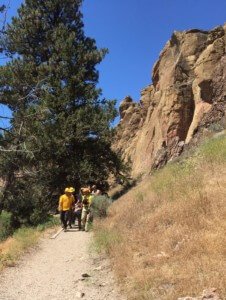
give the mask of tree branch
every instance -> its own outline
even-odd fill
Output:
[[[24,153],[29,153],[33,154],[34,152],[38,152],[36,151],[32,151],[25,149],[27,150],[21,149],[16,149],[12,148],[10,149],[6,149],[1,146],[0,147],[0,152],[9,152]]]
[[[7,19],[7,13],[10,7],[10,2],[12,1],[8,0],[8,4],[6,5],[2,5],[0,8],[0,13],[3,13],[3,20],[1,21],[2,25],[2,27],[0,31],[1,33],[5,33],[5,27]]]
[[[10,130],[6,128],[0,127],[0,131],[3,131],[11,134],[12,135],[13,135],[11,131],[10,133]]]
[[[11,120],[13,118],[11,117],[1,116],[0,114],[0,119],[7,119]]]

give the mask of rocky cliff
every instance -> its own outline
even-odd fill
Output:
[[[177,156],[182,152],[185,145],[191,143],[196,133],[205,128],[210,127],[213,123],[219,126],[224,126],[224,117],[226,109],[226,57],[225,53],[226,45],[226,24],[209,31],[205,31],[196,29],[180,32],[174,32],[162,51],[158,60],[153,68],[152,75],[152,83],[141,91],[141,98],[139,103],[134,102],[128,95],[123,101],[120,106],[120,122],[116,130],[116,135],[114,145],[114,149],[121,152],[125,161],[131,161],[132,171],[133,176],[149,172],[153,168],[157,168],[161,166],[171,159]]]

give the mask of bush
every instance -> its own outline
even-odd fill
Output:
[[[10,213],[3,211],[0,215],[0,241],[2,241],[4,240],[13,233],[13,229],[11,225],[11,213]]]
[[[59,217],[53,216],[49,216],[47,221],[38,225],[37,228],[38,231],[43,231],[47,229],[48,228],[60,225],[60,221]]]
[[[102,195],[104,196],[95,196],[92,203],[92,209],[93,215],[94,217],[103,218],[107,216],[107,211],[112,202],[112,200],[106,196]]]

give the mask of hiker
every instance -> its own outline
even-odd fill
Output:
[[[61,195],[59,201],[59,206],[58,208],[60,212],[60,218],[65,232],[67,229],[67,224],[69,220],[69,226],[70,224],[70,214],[72,207],[73,204],[75,200],[74,199],[73,192],[75,191],[73,187],[69,187],[71,188],[65,188],[65,194]]]
[[[76,205],[75,203],[74,214],[74,220],[73,220],[75,224],[76,218],[78,221],[78,226],[79,232],[82,228],[81,223],[82,210],[82,206],[83,206],[81,201],[77,201]]]
[[[69,228],[72,228],[72,223],[74,223],[74,212],[76,200],[75,201],[75,197],[73,194],[73,198],[72,202],[71,207],[68,214],[68,222]],[[71,187],[70,189],[75,191],[74,188]]]
[[[94,184],[91,188],[91,194],[96,196],[101,195],[101,191],[98,189],[97,188],[96,184],[95,186]]]
[[[89,188],[81,188],[82,198],[82,215],[81,219],[82,223],[82,230],[87,232],[88,230],[88,226],[91,216],[91,207],[93,195],[91,195],[91,192]]]

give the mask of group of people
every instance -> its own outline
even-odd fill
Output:
[[[90,222],[92,218],[92,205],[93,199],[95,195],[99,195],[102,193],[97,188],[95,184],[91,187],[85,187],[80,189],[80,193],[76,196],[74,196],[75,190],[73,187],[69,187],[65,188],[64,194],[60,196],[58,209],[60,213],[60,217],[63,228],[66,232],[68,227],[72,229],[72,225],[75,224],[76,219],[77,221],[79,230],[88,231]]]

